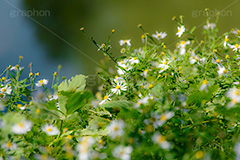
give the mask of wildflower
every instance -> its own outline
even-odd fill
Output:
[[[240,49],[240,45],[238,44],[232,45],[228,44],[228,46],[232,49],[234,50],[232,51],[238,51]]]
[[[4,150],[5,148],[5,152],[6,151],[17,149],[17,144],[16,143],[6,142],[8,143],[3,143],[1,146]]]
[[[166,121],[170,119],[174,116],[174,112],[170,111],[169,111],[165,113],[160,115],[159,117],[157,114],[156,118],[156,122],[154,123],[153,124],[155,128],[162,126]]]
[[[35,84],[37,87],[40,87],[48,84],[48,80],[44,79],[40,80]]]
[[[179,38],[180,38],[185,31],[185,27],[182,25],[181,27],[177,27],[178,29],[178,30],[176,34]]]
[[[115,83],[122,82],[125,80],[121,77],[115,76],[114,81]]]
[[[19,65],[14,65],[16,66],[13,66],[9,69],[12,70],[16,71],[19,70],[20,71],[24,69],[24,67],[19,67]]]
[[[149,71],[151,71],[151,69],[145,69],[143,73],[140,74],[140,75],[145,77],[146,78]]]
[[[233,29],[232,33],[236,35],[239,35],[240,33],[240,29],[234,28],[236,29]]]
[[[46,134],[50,136],[55,135],[57,135],[59,132],[58,128],[53,126],[54,125],[46,124],[44,125],[46,126],[41,127],[42,131],[46,132]]]
[[[2,93],[4,95],[8,94],[9,96],[11,94],[12,90],[13,89],[9,86],[8,85],[4,86],[2,89],[1,87],[0,93]]]
[[[206,23],[208,24],[203,26],[203,27],[205,30],[209,29],[213,30],[216,26],[216,24],[214,23]]]
[[[169,149],[171,146],[169,142],[167,142],[165,136],[162,135],[157,132],[153,135],[152,140],[153,142],[158,144],[161,148],[165,149]]]
[[[208,81],[207,80],[203,80],[202,84],[200,88],[200,91],[204,90],[207,91],[208,83]]]
[[[95,141],[92,137],[85,137],[81,138],[79,143],[76,148],[76,150],[77,150],[79,154],[78,155],[78,159],[81,160],[86,160],[91,159],[90,155],[90,151],[92,150],[90,150]]]
[[[129,39],[127,40],[120,40],[119,42],[120,46],[122,46],[126,44],[129,48],[131,45],[130,41],[132,40]]]
[[[129,60],[130,64],[134,64],[137,63],[135,64],[139,63],[139,59],[136,57],[134,57]]]
[[[181,41],[179,45],[178,44],[178,48],[180,48],[180,55],[184,55],[186,52],[186,48],[185,50],[186,45],[189,45],[190,43],[190,41]]]
[[[25,120],[26,121],[22,121],[12,126],[12,129],[13,133],[18,134],[25,134],[29,131],[30,131],[33,125],[31,121]]]
[[[226,96],[230,98],[231,100],[231,101],[228,105],[227,107],[230,108],[234,106],[236,104],[240,102],[240,93],[239,89],[238,89],[235,87],[234,87],[230,89],[229,90],[226,94]]]
[[[126,147],[122,145],[118,145],[120,146],[116,146],[113,151],[112,154],[114,157],[122,160],[130,160],[131,158],[131,154],[133,150],[134,149],[130,146],[126,146]]]
[[[227,73],[227,69],[224,68],[226,67],[220,66],[219,65],[219,70],[217,71],[219,75],[226,74]]]
[[[118,95],[122,94],[121,93],[121,91],[126,91],[127,89],[127,84],[122,82],[121,83],[117,83],[116,87],[115,85],[114,88],[111,89],[112,92],[117,94]]]
[[[137,100],[137,102],[135,106],[137,108],[138,108],[142,105],[140,104],[146,104],[148,102],[149,98],[147,95],[146,97],[145,97],[141,99]]]
[[[141,38],[143,44],[145,41],[145,35],[142,35]]]
[[[157,34],[152,34],[152,37],[156,38],[158,40],[163,39],[167,36],[166,32],[160,32],[160,34],[157,30],[156,33]]]
[[[226,35],[224,41],[223,45],[225,46],[223,47],[226,47],[229,41],[228,35]]]
[[[111,94],[106,94],[108,95],[105,95],[103,100],[98,104],[101,105],[106,102],[109,101],[113,100],[110,98]]]
[[[125,126],[125,123],[121,120],[113,120],[109,125],[107,128],[108,128],[110,132],[109,135],[112,139],[115,139],[120,137],[124,134],[124,130],[123,130]]]
[[[168,64],[172,61],[168,61],[168,59],[165,59],[161,61],[161,64],[157,65],[159,66],[157,67],[162,69],[158,72],[160,73],[164,71],[169,68],[169,65]]]

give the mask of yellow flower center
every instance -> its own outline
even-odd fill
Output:
[[[163,143],[165,141],[165,137],[163,136],[158,136],[157,141],[159,144]]]
[[[213,53],[216,53],[218,51],[215,49],[213,49]]]
[[[150,70],[146,69],[145,68],[144,72],[148,72]]]
[[[157,37],[160,37],[162,35],[159,33],[158,32]]]
[[[180,32],[182,30],[180,29],[179,28],[177,32]]]
[[[186,42],[185,41],[181,41],[181,43],[183,46]]]
[[[240,28],[237,32],[237,34],[240,34]]]
[[[144,39],[145,37],[146,36],[142,35],[141,38]]]
[[[118,126],[114,126],[113,130],[116,131],[118,130]]]
[[[162,54],[160,55],[165,56],[165,53],[163,52],[160,53]]]
[[[127,68],[128,67],[124,67],[125,71]]]
[[[175,55],[174,57],[172,57],[173,60],[177,60],[176,59]]]
[[[169,63],[166,61],[165,60],[164,65],[167,65]]]
[[[153,88],[153,84],[151,84],[150,83],[149,88]]]
[[[203,80],[203,84],[207,85],[208,81],[207,80]]]
[[[42,85],[44,85],[44,84],[43,80],[41,80],[38,82]]]
[[[46,130],[48,131],[46,132],[51,132],[52,131],[52,127],[48,127]]]
[[[232,102],[233,104],[237,104],[237,100],[233,99]]]
[[[39,114],[40,114],[40,109],[36,109],[36,113]]]
[[[115,79],[119,78],[117,77],[119,76],[115,76]]]
[[[225,38],[225,41],[228,42],[229,40],[229,38]]]
[[[137,60],[137,57],[132,58],[135,60]]]
[[[161,116],[160,120],[165,121],[167,120],[167,118],[165,114]]]
[[[108,99],[108,98],[107,94],[105,97],[104,95],[104,100]]]
[[[6,90],[6,88],[2,88],[2,92],[5,92]]]
[[[240,94],[238,93],[240,92],[236,91],[233,93],[238,96]]]
[[[225,57],[226,59],[229,58],[229,55],[226,55]]]
[[[201,159],[203,156],[203,151],[199,151],[197,152],[196,152],[195,156],[197,159]]]
[[[228,72],[227,71],[226,68],[223,72],[224,74]]]
[[[238,48],[240,46],[237,44],[235,44],[235,47]]]
[[[127,40],[124,40],[125,45],[127,42]]]
[[[17,107],[20,108],[23,106],[21,104],[17,104]]]
[[[9,143],[8,141],[7,146],[9,149],[12,145],[12,143],[10,142]]]
[[[218,63],[220,63],[220,60],[218,59],[215,61]]]
[[[72,136],[71,135],[67,135],[68,140],[69,139],[72,139]]]
[[[121,88],[118,84],[115,88],[118,90]]]
[[[2,80],[5,81],[7,79],[4,77],[2,77]]]
[[[194,57],[196,58],[194,59],[198,61],[200,59],[198,57]]]
[[[104,141],[101,139],[100,138],[99,143],[103,144]]]
[[[21,128],[25,127],[24,126],[24,124],[20,122],[19,124],[18,122],[18,126]]]

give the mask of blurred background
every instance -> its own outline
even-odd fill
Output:
[[[40,77],[51,79],[53,72],[57,70],[58,64],[62,65],[61,75],[69,78],[77,74],[95,75],[98,64],[104,57],[90,41],[83,35],[79,29],[83,26],[90,37],[93,37],[99,43],[106,42],[107,38],[113,27],[116,31],[111,40],[113,56],[118,57],[120,53],[119,39],[131,39],[132,44],[137,47],[141,45],[141,39],[142,31],[136,26],[141,23],[145,30],[151,34],[157,31],[164,31],[168,33],[166,40],[166,45],[171,48],[175,46],[177,38],[175,34],[177,30],[177,24],[171,20],[173,16],[179,17],[182,14],[185,18],[184,22],[187,28],[191,28],[195,25],[198,27],[195,33],[200,35],[206,18],[204,11],[205,7],[211,9],[210,15],[214,17],[219,10],[220,18],[219,23],[220,33],[226,32],[235,27],[240,28],[240,23],[239,19],[240,13],[240,4],[239,0],[229,0],[225,1],[213,0],[182,0],[180,1],[172,0],[165,1],[157,0],[146,1],[126,0],[117,1],[109,0],[43,0],[39,1],[27,0],[0,0],[0,18],[1,22],[0,29],[0,67],[2,72],[9,64],[14,65],[18,62],[19,55],[24,57],[22,64],[25,68],[24,74],[27,76],[29,72],[28,66],[32,61],[33,65],[33,72],[40,72]]]

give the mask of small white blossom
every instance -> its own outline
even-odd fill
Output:
[[[166,121],[170,119],[174,116],[174,112],[170,111],[169,111],[165,113],[160,115],[159,117],[157,114],[156,119],[156,120],[153,124],[155,128],[162,126],[164,124],[165,124]]]
[[[139,59],[137,57],[133,57],[129,60],[130,64],[135,64],[139,63]]]
[[[158,144],[161,148],[165,149],[169,149],[171,146],[169,142],[167,142],[165,136],[162,135],[157,132],[153,135],[152,140],[153,142]]]
[[[41,126],[42,131],[44,131],[47,135],[52,136],[53,135],[57,135],[59,132],[58,128],[53,126],[54,125],[46,124],[42,127]]]
[[[35,84],[37,87],[40,87],[48,84],[48,80],[44,79],[40,80]]]
[[[24,67],[14,66],[13,66],[9,69],[12,70],[17,71],[18,68],[20,72],[22,69],[23,71]]]
[[[118,82],[120,83],[116,83],[118,84],[113,86],[114,88],[111,89],[112,93],[116,93],[118,95],[122,94],[121,93],[121,91],[126,91],[127,89],[127,85],[128,84],[124,83]]]
[[[185,31],[185,27],[182,25],[181,27],[177,27],[178,31],[177,31],[176,35],[180,38]]]
[[[186,48],[185,50],[186,45],[189,45],[190,43],[190,41],[181,41],[179,45],[178,46],[178,47],[180,50],[179,54],[182,55],[184,55],[186,52]]]
[[[240,49],[240,45],[238,44],[233,45],[229,44],[227,45],[232,49],[234,50],[232,51],[238,51]]]
[[[226,74],[227,73],[227,69],[224,68],[226,67],[220,66],[219,65],[219,70],[217,71],[219,75],[219,76],[223,74]]]
[[[208,83],[208,81],[207,80],[203,80],[202,84],[200,88],[200,91],[204,90],[207,91]]]
[[[92,145],[96,142],[95,141],[92,137],[84,137],[82,138],[81,138],[79,143],[76,148],[77,152],[79,153],[78,155],[78,159],[81,160],[90,160],[91,158],[91,157],[90,153]]]
[[[126,44],[129,48],[131,45],[130,41],[132,40],[129,39],[127,40],[120,40],[119,42],[120,46],[122,46]]]
[[[158,68],[161,68],[160,72],[159,70],[160,73],[164,71],[169,68],[169,65],[168,64],[172,61],[167,60],[169,59],[165,59],[160,62],[162,63],[158,65]]]
[[[8,94],[9,96],[11,94],[12,90],[11,86],[7,85],[5,86],[2,88],[1,87],[0,93],[2,93],[4,95]]]
[[[225,49],[227,47],[229,40],[228,35],[226,35],[224,41],[223,46],[224,44]]]
[[[1,146],[4,150],[5,148],[5,152],[6,151],[17,149],[17,144],[16,143],[8,142],[7,143],[3,143]]]
[[[112,139],[120,138],[124,133],[124,131],[125,123],[121,120],[113,120],[109,125],[107,128],[108,128],[110,132],[109,135]]]
[[[122,145],[118,145],[120,146],[116,146],[113,151],[112,154],[114,157],[122,160],[131,160],[131,154],[133,150],[134,149],[130,146],[126,146],[126,147]]]
[[[163,39],[167,36],[166,32],[160,32],[160,34],[157,30],[156,33],[157,34],[152,34],[152,37],[156,38],[158,40]]]
[[[208,24],[203,26],[204,29],[207,30],[205,29],[209,29],[213,30],[216,26],[216,24],[214,23],[208,23]]]
[[[235,35],[239,35],[240,33],[240,29],[236,28],[231,32]]]
[[[13,133],[18,134],[25,134],[29,131],[30,131],[33,125],[31,121],[26,120],[21,122],[20,122],[12,126],[12,129]]]
[[[100,105],[101,105],[106,102],[109,101],[113,100],[110,98],[111,94],[106,94],[108,95],[105,95],[103,99],[99,104]]]

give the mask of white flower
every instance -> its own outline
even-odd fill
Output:
[[[120,137],[124,134],[124,130],[123,130],[125,126],[125,123],[121,120],[113,120],[109,125],[107,128],[108,128],[110,132],[109,135],[112,139],[115,139]]]
[[[160,72],[159,70],[160,73],[164,71],[169,68],[169,65],[168,64],[172,61],[167,60],[169,59],[165,59],[160,62],[162,63],[158,65],[158,68],[161,68]]]
[[[226,67],[220,66],[219,65],[219,70],[217,71],[219,75],[219,76],[223,74],[226,74],[227,73],[227,69],[224,68]]]
[[[40,87],[48,84],[48,80],[44,79],[40,80],[35,84],[37,87]]]
[[[25,134],[29,131],[30,131],[33,125],[31,121],[26,120],[21,122],[20,122],[12,126],[12,129],[13,133],[18,134]]]
[[[200,88],[200,91],[204,90],[207,91],[208,83],[208,81],[207,80],[203,80],[202,84]]]
[[[134,149],[130,146],[126,146],[126,147],[122,145],[118,145],[120,146],[116,146],[113,151],[112,154],[114,157],[122,160],[130,160],[131,158],[131,154],[133,150]]]
[[[165,124],[166,121],[170,119],[174,116],[174,112],[170,111],[169,111],[165,113],[160,115],[159,117],[157,114],[156,119],[156,120],[153,124],[155,128],[162,126],[164,124]]]
[[[121,77],[115,76],[114,81],[116,83],[124,82],[124,79]]]
[[[145,77],[146,78],[149,71],[153,71],[150,69],[145,69],[143,73],[140,74],[140,75]]]
[[[180,48],[180,53],[178,54],[183,55],[186,53],[186,48],[185,50],[186,45],[189,45],[190,43],[190,41],[181,41],[179,45],[178,44],[178,48]]]
[[[135,106],[137,108],[139,108],[141,104],[146,104],[148,102],[149,98],[148,96],[147,96],[143,98],[138,100]]]
[[[129,48],[131,45],[130,41],[132,41],[130,39],[126,40],[120,40],[119,42],[120,46],[125,45],[126,44]]]
[[[106,102],[109,101],[113,100],[110,98],[111,94],[106,94],[108,95],[105,95],[103,100],[98,104],[101,105]]]
[[[230,108],[234,106],[236,104],[240,102],[240,93],[239,89],[238,89],[235,87],[234,87],[230,89],[229,90],[226,94],[226,96],[230,98],[231,100],[231,101],[228,105],[227,107]]]
[[[4,150],[5,148],[5,152],[6,151],[17,149],[17,144],[16,143],[6,142],[8,143],[3,143],[1,146]]]
[[[130,64],[132,64],[137,63],[135,64],[139,63],[139,61],[137,57],[133,57],[129,60]]]
[[[227,47],[227,45],[229,41],[228,35],[226,35],[224,41],[223,45],[225,46],[223,47]]]
[[[213,30],[216,26],[216,24],[214,23],[208,23],[208,24],[203,26],[204,29],[207,30],[205,29],[209,29]]]
[[[153,135],[152,140],[153,142],[158,144],[161,148],[165,149],[169,149],[171,147],[170,143],[166,141],[165,136],[162,135],[157,132]]]
[[[166,32],[160,32],[160,34],[157,30],[156,33],[157,34],[152,34],[152,37],[156,38],[158,40],[163,39],[167,36]]]
[[[42,131],[43,131],[47,134],[51,136],[53,135],[57,135],[59,132],[58,128],[53,126],[54,125],[46,124],[44,125],[46,126],[41,127]]]
[[[178,30],[176,34],[179,38],[180,38],[185,31],[185,27],[182,25],[181,27],[177,27],[178,29]]]
[[[4,86],[2,89],[1,87],[0,93],[2,93],[4,95],[8,94],[9,96],[11,94],[12,90],[13,89],[9,86],[8,85]]]
[[[20,67],[17,65],[15,66],[13,66],[9,69],[12,70],[17,71],[18,68],[20,72],[22,69],[23,71],[24,67]]]
[[[235,28],[232,32],[233,34],[238,35],[240,34],[240,29]]]
[[[84,137],[82,138],[81,138],[79,143],[76,148],[79,154],[78,155],[78,159],[81,160],[87,160],[91,159],[90,154],[90,152],[91,148],[95,141],[92,137]]]
[[[228,46],[232,49],[234,50],[232,51],[238,51],[240,49],[240,45],[238,44],[232,45],[228,44]]]
[[[118,83],[116,84],[118,85],[114,86],[115,87],[111,89],[112,92],[117,94],[118,95],[122,94],[121,93],[121,91],[126,91],[127,89],[127,84],[125,83],[120,83],[122,82]]]

